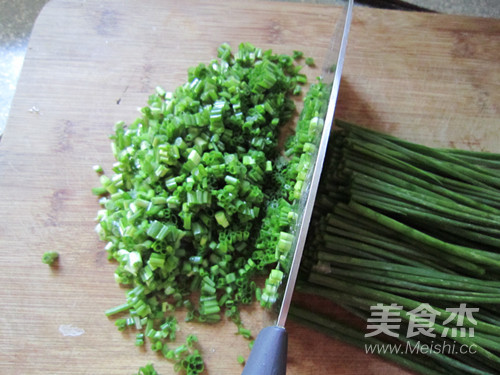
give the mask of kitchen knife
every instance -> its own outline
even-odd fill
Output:
[[[288,341],[285,323],[288,313],[298,272],[316,196],[324,161],[330,132],[332,127],[346,49],[352,16],[353,0],[348,0],[341,16],[337,22],[331,42],[330,48],[327,53],[323,67],[322,80],[326,87],[332,86],[324,118],[324,123],[321,135],[318,139],[314,166],[308,176],[299,204],[299,216],[297,222],[297,230],[295,230],[293,258],[290,268],[280,310],[276,324],[265,328],[258,334],[242,375],[286,375],[287,349]]]

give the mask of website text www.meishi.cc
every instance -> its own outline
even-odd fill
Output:
[[[414,343],[406,342],[406,344],[365,344],[365,354],[396,354],[400,355],[409,354],[407,355],[416,354],[433,354],[456,355],[476,354],[476,344],[468,345],[455,342],[457,341],[449,342],[442,342],[436,343],[432,342],[429,344],[418,341]]]

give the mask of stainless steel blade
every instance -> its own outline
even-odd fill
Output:
[[[353,5],[353,0],[348,0],[341,16],[336,25],[329,49],[327,53],[323,67],[322,80],[326,86],[332,85],[327,108],[324,118],[324,123],[321,135],[318,140],[313,169],[309,173],[302,196],[299,203],[299,215],[295,232],[293,259],[291,264],[280,310],[276,325],[284,328],[284,326],[288,313],[298,273],[311,218],[318,188],[331,129],[333,122],[345,55],[352,17]]]

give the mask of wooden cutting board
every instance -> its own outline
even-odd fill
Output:
[[[298,48],[321,64],[339,9],[335,7],[281,2],[220,1],[110,0],[52,0],[42,12],[35,26],[0,150],[0,374],[131,374],[147,362],[154,362],[160,374],[173,374],[172,365],[149,351],[134,348],[132,335],[119,333],[102,311],[124,301],[124,292],[113,281],[114,264],[107,262],[103,244],[94,232],[94,218],[99,207],[90,190],[99,183],[91,167],[100,163],[108,172],[113,162],[108,139],[116,120],[132,121],[158,84],[170,91],[185,80],[187,67],[215,58],[217,46],[226,41],[234,47],[247,40],[262,48],[288,53]],[[496,20],[355,8],[339,102],[338,116],[415,141],[434,146],[499,151],[500,20]],[[289,374],[403,374],[404,370],[290,321]],[[248,355],[247,343],[236,334],[232,322],[209,327],[193,324],[183,325],[180,334],[197,333],[208,365],[207,375],[240,374],[237,355]],[[243,311],[243,320],[256,333],[265,319],[259,309],[250,308]],[[60,266],[53,270],[41,263],[41,254],[50,249],[61,253]],[[313,79],[320,71],[310,68],[306,73]]]

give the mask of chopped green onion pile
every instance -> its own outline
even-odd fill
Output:
[[[159,375],[152,364],[148,364],[145,366],[140,368],[137,374],[134,375]]]
[[[251,340],[251,333],[241,323],[238,306],[259,299],[264,306],[271,306],[277,298],[278,288],[286,274],[287,255],[290,250],[296,216],[296,206],[314,149],[312,142],[321,128],[321,104],[310,103],[300,117],[296,135],[289,138],[284,154],[279,152],[280,131],[295,115],[294,95],[301,93],[301,86],[308,81],[296,61],[303,57],[298,51],[291,56],[261,50],[245,42],[233,53],[226,43],[218,48],[218,59],[189,69],[187,82],[170,93],[159,87],[142,110],[140,117],[130,124],[117,123],[112,138],[112,151],[116,160],[111,175],[104,174],[100,165],[93,168],[100,176],[100,186],[92,190],[100,199],[101,209],[98,213],[96,230],[106,245],[109,259],[117,262],[115,277],[117,283],[128,286],[125,303],[105,311],[107,316],[122,315],[115,321],[118,329],[136,329],[136,345],[143,346],[148,339],[151,348],[176,363],[175,369],[190,374],[201,373],[204,367],[199,353],[193,346],[194,338],[176,348],[172,346],[178,329],[174,312],[181,308],[187,311],[186,320],[213,323],[226,316],[237,324],[239,334]],[[260,275],[269,275],[263,289],[258,288],[254,278]],[[324,94],[313,87],[312,91],[319,98]]]
[[[391,331],[399,337],[386,334],[366,337],[356,324],[312,311],[310,307],[296,306],[291,309],[291,315],[307,325],[362,348],[367,344],[400,344],[415,348],[424,344],[438,348],[467,348],[474,352],[454,354],[436,351],[416,354],[384,352],[378,353],[388,359],[422,374],[496,374],[500,364],[500,155],[491,153],[429,148],[337,120],[337,129],[332,134],[303,261],[298,289],[305,293],[318,295],[338,303],[367,325],[374,305],[399,306],[400,326]],[[452,311],[461,306],[471,309],[476,324],[466,318],[461,326],[459,314],[450,318]],[[417,323],[430,330],[433,337],[421,332],[416,336],[408,336],[407,331]],[[417,315],[417,311],[423,307],[434,313],[435,321]]]

